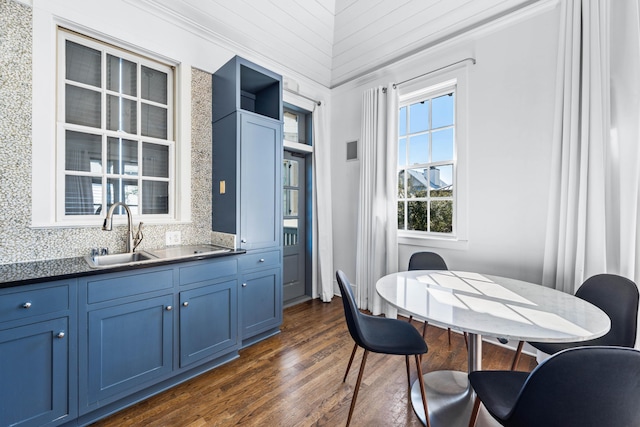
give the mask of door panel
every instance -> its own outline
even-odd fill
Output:
[[[306,288],[305,283],[305,270],[306,232],[305,227],[306,215],[306,173],[305,158],[294,154],[286,150],[284,154],[282,174],[283,178],[283,264],[284,302],[304,296]]]

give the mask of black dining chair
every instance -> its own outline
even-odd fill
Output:
[[[364,314],[358,310],[350,283],[344,272],[337,270],[336,275],[342,298],[346,321],[349,332],[355,343],[343,380],[345,382],[358,347],[362,347],[364,351],[346,425],[349,427],[362,379],[366,361],[369,352],[405,356],[408,381],[411,388],[409,361],[409,356],[415,356],[415,360],[427,427],[430,427],[426,396],[421,365],[421,356],[427,353],[428,349],[424,340],[416,329],[409,323],[395,319],[380,317]]]
[[[611,274],[600,274],[591,277],[585,281],[574,295],[602,309],[609,317],[611,321],[611,327],[608,333],[601,337],[591,340],[580,342],[558,343],[551,343],[529,342],[533,347],[543,352],[551,355],[565,349],[580,346],[611,346],[634,347],[636,340],[639,294],[636,284],[632,281],[622,276]],[[515,370],[519,362],[524,342],[520,340],[512,363],[511,370]]]
[[[474,427],[481,402],[490,415],[505,427],[599,427],[608,426],[625,427],[640,426],[640,406],[637,399],[640,394],[640,351],[624,347],[599,346],[569,348],[557,353],[540,364],[530,373],[515,371],[474,371],[469,374],[469,381],[477,395],[468,427]]]
[[[439,254],[432,252],[428,252],[417,252],[412,254],[409,260],[408,270],[449,270],[445,261]],[[424,320],[422,336],[426,339],[426,334],[428,322]],[[450,346],[451,344],[451,329],[448,327],[448,340]],[[465,343],[468,346],[467,334],[464,332]],[[409,323],[414,318],[411,314],[409,317]]]

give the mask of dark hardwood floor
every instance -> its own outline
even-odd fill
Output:
[[[340,426],[345,424],[362,354],[359,350],[346,383],[341,382],[353,345],[346,327],[342,305],[338,297],[330,303],[313,300],[285,309],[282,333],[241,351],[240,358],[234,361],[146,400],[94,424],[95,427],[128,426],[280,426]],[[351,426],[422,426],[411,409],[404,357],[371,354],[368,359]],[[446,329],[429,326],[427,336],[429,351],[423,361],[423,370],[427,372],[442,369],[466,370],[467,356],[463,336],[453,333],[452,345],[448,346]],[[494,345],[485,343],[483,347],[483,369],[508,369],[513,356],[513,351]],[[536,365],[533,357],[522,355],[519,370],[531,370]],[[412,363],[412,383],[416,374],[415,367]],[[416,327],[422,329],[422,323],[415,322]]]

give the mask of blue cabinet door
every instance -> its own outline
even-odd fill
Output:
[[[277,328],[282,322],[282,291],[281,268],[274,268],[245,274],[242,276],[241,295],[241,317],[242,321],[241,330],[243,339],[248,338],[271,329]]]
[[[240,244],[243,249],[250,250],[280,247],[282,230],[281,199],[282,139],[281,122],[259,116],[246,113],[241,113],[240,156],[240,227],[239,232]]]
[[[81,387],[80,399],[81,412],[84,413],[125,396],[152,383],[171,373],[172,369],[173,329],[173,294],[130,302],[89,311],[87,336],[88,340],[87,371],[81,373],[81,378],[86,378],[86,391]]]
[[[184,367],[197,361],[222,355],[238,348],[237,325],[237,280],[232,280],[226,282],[209,285],[180,293],[180,367]]]
[[[75,412],[69,405],[69,353],[68,318],[64,317],[13,328],[0,331],[0,426],[39,426],[59,424],[68,420]]]

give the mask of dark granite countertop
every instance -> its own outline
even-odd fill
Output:
[[[208,254],[197,254],[190,258],[167,259],[160,259],[156,261],[140,264],[122,265],[105,268],[91,268],[83,257],[66,258],[0,265],[0,288],[4,288],[31,284],[46,281],[61,280],[121,271],[125,271],[193,261],[203,259],[221,257],[246,253],[244,250],[233,250],[228,252]]]

